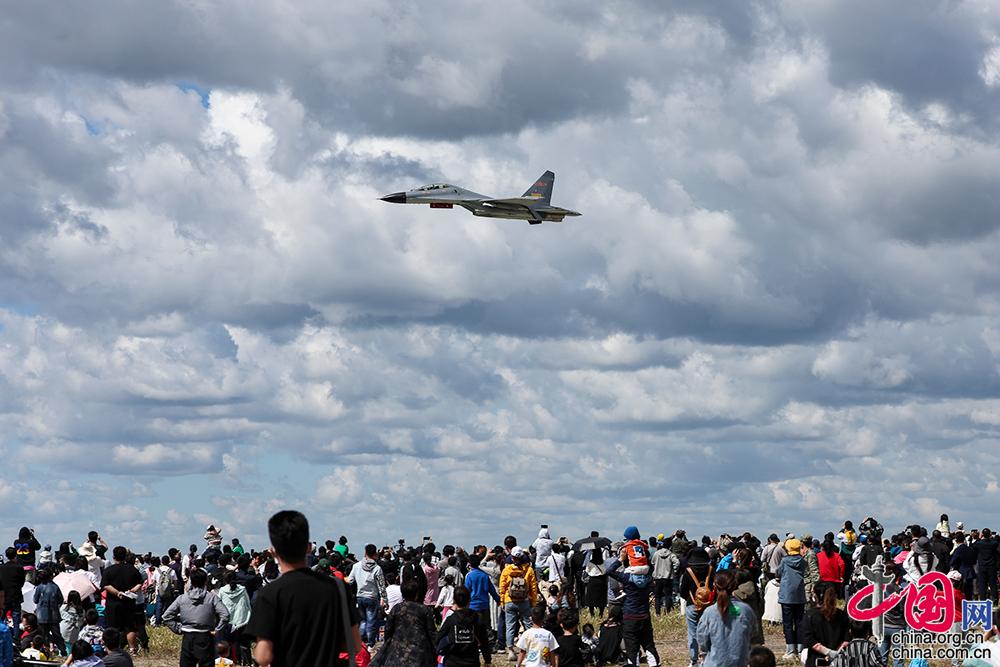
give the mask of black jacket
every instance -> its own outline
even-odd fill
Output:
[[[436,642],[439,650],[447,646],[444,663],[445,667],[480,667],[480,654],[485,662],[489,663],[492,653],[490,649],[487,628],[481,624],[477,613],[469,609],[461,609],[454,612],[446,618],[437,634]]]

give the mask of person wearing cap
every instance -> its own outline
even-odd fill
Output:
[[[821,581],[821,572],[817,552],[809,546],[813,543],[813,537],[809,534],[804,534],[802,540],[803,548],[802,553],[806,567],[804,576],[804,580],[806,600],[806,610],[816,607],[815,593],[814,593],[816,585]]]
[[[806,565],[803,552],[805,548],[800,541],[794,538],[790,538],[783,544],[787,554],[781,561],[776,574],[779,584],[779,601],[782,611],[782,620],[786,649],[783,659],[794,660],[801,652],[800,626],[804,615],[806,599],[805,592],[805,575]]]
[[[529,628],[531,624],[531,609],[537,601],[537,581],[527,553],[521,546],[514,546],[510,553],[511,563],[506,565],[501,574],[499,586],[499,593],[503,607],[506,624],[506,646],[510,647],[509,658],[516,661],[517,657],[513,649],[518,629],[522,624]]]

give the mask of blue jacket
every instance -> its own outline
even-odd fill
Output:
[[[636,620],[649,618],[650,587],[651,579],[648,575],[634,575],[619,571],[621,564],[619,560],[613,559],[607,562],[606,574],[621,583],[625,596],[622,609],[624,620]]]
[[[36,613],[39,624],[59,623],[61,619],[59,610],[64,601],[61,591],[55,583],[49,582],[39,585],[34,589],[33,600],[36,605]]]
[[[465,587],[470,591],[470,603],[469,608],[475,611],[483,611],[489,609],[489,600],[491,597],[499,604],[500,598],[492,582],[487,574],[479,568],[472,568],[465,577]]]
[[[12,667],[13,661],[13,640],[10,628],[5,622],[0,622],[0,667]]]
[[[798,554],[787,556],[781,560],[776,575],[780,583],[778,599],[779,603],[788,604],[806,604],[804,575],[806,567],[805,559]]]
[[[741,601],[733,599],[730,606],[728,623],[724,622],[718,610],[718,606],[714,603],[706,609],[698,622],[696,633],[698,644],[705,653],[703,667],[745,667],[748,663],[752,637],[757,623],[756,615],[752,608]]]

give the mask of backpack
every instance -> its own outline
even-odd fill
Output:
[[[507,592],[509,599],[513,602],[523,602],[529,598],[528,586],[524,572],[517,574],[512,574]]]
[[[711,587],[712,572],[710,567],[709,573],[704,582],[701,582],[695,574],[692,568],[688,567],[687,572],[696,585],[695,591],[690,595],[692,603],[699,614],[709,607],[714,601],[714,593]]]
[[[156,588],[156,595],[162,598],[167,596],[173,591],[173,583],[170,576],[172,569],[166,566],[161,566],[159,569],[159,577]]]

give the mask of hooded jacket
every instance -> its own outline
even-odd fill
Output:
[[[178,634],[200,632],[220,631],[228,624],[230,617],[229,612],[218,596],[201,588],[193,588],[177,598],[164,613],[162,619],[165,625]]]
[[[622,609],[624,620],[640,620],[649,618],[650,587],[651,579],[646,575],[631,575],[619,570],[621,563],[618,559],[612,559],[608,564],[606,572],[608,576],[622,584],[622,589],[625,594]]]
[[[780,562],[776,576],[780,583],[778,599],[781,604],[805,604],[806,600],[805,591],[805,578],[806,562],[800,554],[786,555]]]
[[[357,596],[378,601],[386,599],[386,585],[384,575],[381,569],[375,561],[366,557],[360,562],[355,564],[352,568],[348,578],[349,582],[357,585]]]
[[[660,547],[653,555],[652,560],[653,570],[652,575],[654,579],[672,579],[675,574],[679,571],[680,565],[680,558],[667,547]]]
[[[537,539],[531,544],[535,549],[535,563],[536,567],[540,568],[544,567],[545,563],[552,551],[553,542],[550,536],[549,530],[546,527],[539,530]]]
[[[230,616],[229,623],[237,630],[241,629],[249,622],[251,609],[251,605],[249,595],[245,587],[241,585],[234,586],[226,585],[219,589],[218,594],[223,604],[229,612]]]

